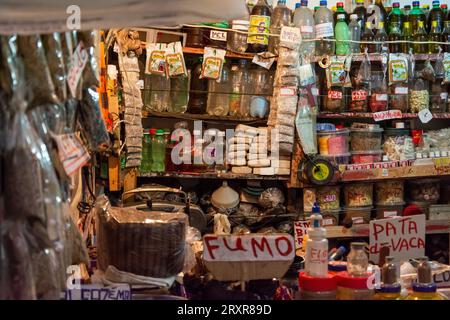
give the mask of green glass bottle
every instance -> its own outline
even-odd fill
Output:
[[[412,29],[415,33],[417,30],[419,21],[422,21],[424,25],[425,25],[427,18],[427,17],[423,12],[420,7],[420,2],[418,1],[413,1],[413,7],[408,16],[408,20],[410,23],[411,31]]]
[[[343,14],[338,14],[337,19],[338,19],[335,28],[336,50],[336,55],[347,55],[349,52],[349,44],[348,40],[350,39],[349,29],[347,24],[345,20],[345,15]]]
[[[400,38],[404,41],[412,41],[412,34],[409,22],[404,22],[403,27],[402,38]],[[402,52],[407,54],[410,52],[411,44],[410,42],[405,42],[401,44],[402,46]]]
[[[393,3],[393,8],[388,17],[388,25],[387,25],[389,33],[391,30],[391,25],[394,24],[398,24],[400,27],[400,33],[402,28],[405,17],[400,9],[400,5],[398,2],[394,2],[396,3]]]
[[[438,25],[438,21],[434,20],[433,20],[431,24],[431,30],[429,36],[429,41],[432,42],[441,42],[442,40],[442,35],[441,30]],[[430,54],[439,53],[439,52],[441,46],[439,44],[429,43],[429,52]]]
[[[425,28],[424,22],[419,20],[418,23],[418,27],[415,31],[413,36],[413,40],[416,42],[426,42],[424,43],[414,43],[413,46],[413,50],[415,54],[424,54],[428,53],[428,45],[427,40],[428,42],[428,37]]]

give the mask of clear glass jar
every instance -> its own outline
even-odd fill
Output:
[[[370,112],[377,112],[384,111],[388,109],[388,94],[387,85],[383,73],[373,73],[371,79],[372,79],[371,86],[371,96],[369,102]]]
[[[448,92],[446,92],[446,85],[441,85],[442,81],[442,79],[436,79],[436,81],[431,84],[430,89],[430,104],[429,108],[432,113],[439,113],[446,112],[447,106],[447,105]]]
[[[350,276],[357,277],[362,277],[367,275],[368,261],[368,257],[364,250],[365,246],[365,243],[359,242],[353,242],[350,244],[351,250],[347,257],[347,269]]]
[[[369,288],[369,275],[367,273],[360,277],[355,277],[351,275],[347,272],[341,272],[336,276],[338,284],[337,293],[337,300],[374,300],[374,290]]]
[[[408,95],[409,89],[407,85],[408,84],[398,83],[394,83],[396,84],[392,84],[389,88],[390,101],[389,102],[389,109],[394,110],[399,110],[403,112],[407,112],[409,109],[409,104]]]
[[[238,32],[228,32],[227,47],[228,50],[233,52],[240,53],[245,53],[248,47],[247,40],[247,34],[239,32],[248,32],[249,25],[249,21],[245,20],[232,20],[232,29]]]
[[[418,78],[413,81],[413,84],[410,90],[410,99],[409,101],[411,112],[416,113],[420,112],[421,110],[429,108],[429,86],[428,81]]]

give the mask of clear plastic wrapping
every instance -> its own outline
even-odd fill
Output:
[[[47,61],[55,90],[55,93],[61,103],[67,100],[67,72],[63,54],[61,38],[61,33],[50,33],[52,34],[42,35],[42,41],[45,51]]]
[[[283,204],[285,200],[283,192],[280,189],[276,188],[268,188],[262,192],[258,201],[259,205],[264,208],[273,208]]]
[[[99,74],[100,74],[96,56],[95,42],[96,36],[97,31],[84,31],[78,33],[79,40],[83,42],[85,48],[88,53],[88,61],[83,71],[82,79],[83,83],[83,89],[89,88],[93,86],[99,86]]]

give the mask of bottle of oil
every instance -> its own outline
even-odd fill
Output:
[[[424,43],[414,43],[413,45],[413,50],[415,54],[424,54],[428,53],[428,43],[425,43],[428,41],[428,37],[426,33],[425,26],[423,21],[419,20],[418,23],[418,27],[413,36],[413,38],[414,42],[426,42]]]
[[[375,296],[375,300],[401,300],[401,286],[398,281],[397,272],[397,267],[394,262],[394,257],[390,256],[386,256],[386,261],[382,268],[381,273],[381,277],[382,283],[381,287],[377,292]]]
[[[433,19],[431,26],[431,30],[429,36],[429,41],[432,42],[440,42],[442,41],[442,37],[441,30],[438,25],[438,21],[434,20]],[[429,43],[429,53],[431,54],[435,53],[439,53],[439,52],[441,45],[432,43]]]
[[[445,42],[448,44],[444,45],[444,51],[446,52],[450,52],[450,21],[445,21],[444,32],[443,30],[442,38],[443,42]]]
[[[427,257],[421,258],[422,262],[419,264],[417,272],[418,272],[418,278],[417,282],[413,283],[413,292],[405,300],[449,300],[441,295],[437,293],[437,289],[436,285],[433,281],[432,276],[432,272],[430,264]]]
[[[367,21],[366,24],[364,31],[363,35],[362,33],[361,41],[365,41],[372,42],[374,41],[374,35],[371,28],[371,22]],[[361,43],[361,52],[364,53],[367,47],[368,53],[374,53],[376,49],[376,48],[374,44],[369,44]]]
[[[402,37],[400,29],[400,22],[394,23],[390,23],[389,35],[388,37],[389,41],[397,41],[401,40]],[[389,52],[392,53],[400,53],[402,50],[402,44],[400,43],[390,43],[389,46]]]
[[[436,21],[438,25],[438,29],[442,31],[444,27],[445,15],[443,11],[440,6],[440,2],[436,0],[432,2],[432,8],[429,13],[428,15],[427,30],[429,32],[431,32],[432,24],[433,21]]]
[[[406,21],[408,22],[404,22],[403,27],[402,38],[400,38],[404,41],[412,41],[412,34],[410,26],[410,22]],[[411,47],[412,49],[412,44],[409,42],[405,42],[401,44],[403,53],[409,54],[410,50]]]
[[[427,18],[426,16],[423,12],[420,7],[420,2],[418,1],[413,1],[413,7],[408,16],[408,20],[410,23],[411,30],[416,31],[417,31],[418,27],[419,21],[422,21],[425,26]]]
[[[405,17],[401,10],[400,9],[400,5],[398,2],[394,2],[393,4],[393,8],[388,17],[388,25],[387,27],[389,32],[390,32],[392,23],[393,24],[399,24],[400,26],[400,33],[401,31]]]
[[[376,52],[378,53],[382,53],[383,48],[386,46],[385,42],[387,41],[388,37],[386,31],[385,32],[384,22],[379,22],[378,26],[378,30],[374,38],[374,41],[379,43],[376,44]]]
[[[268,50],[269,36],[268,37],[271,19],[271,9],[268,4],[266,0],[259,0],[253,8],[251,12],[249,24],[249,33],[255,35],[249,35],[247,41],[249,45],[247,51],[254,53],[264,52]]]

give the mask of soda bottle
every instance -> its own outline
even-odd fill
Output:
[[[405,41],[412,41],[412,34],[410,26],[410,22],[406,21],[403,25],[402,40]],[[412,46],[410,42],[405,42],[401,44],[402,48],[402,52],[408,54],[410,53],[410,49]]]
[[[296,4],[296,9],[294,13],[294,17],[293,20],[294,26],[300,28],[302,37],[302,40],[309,40],[315,38],[314,25],[315,27],[314,17],[311,11],[307,8],[308,2],[307,0],[302,0],[301,5]],[[315,41],[302,41],[300,48],[300,54],[307,55],[314,54],[315,50]]]
[[[405,17],[406,19],[409,14],[411,10],[411,5],[404,5],[403,11],[402,9],[404,16],[405,14]]]
[[[361,29],[360,25],[358,21],[358,17],[355,13],[350,15],[350,21],[351,19],[349,26],[348,26],[350,34],[350,39],[353,41],[360,41],[361,39]],[[350,52],[353,53],[360,53],[360,47],[359,43],[354,42],[350,42]]]
[[[372,29],[371,22],[367,21],[366,24],[364,31],[361,38],[361,41],[373,42],[374,40],[374,35],[372,31]],[[371,43],[361,43],[361,52],[363,52],[364,53],[367,48],[368,52],[369,53],[374,53],[376,49],[375,44]]]
[[[202,63],[201,58],[193,67],[191,71],[190,92],[188,104],[188,112],[192,114],[204,114],[206,111],[206,103],[207,97],[208,83],[207,79],[200,78],[202,70]]]
[[[212,79],[208,80],[208,91],[207,112],[208,114],[218,116],[224,116],[228,115],[229,109],[229,98],[231,90],[230,77],[230,72],[228,67],[224,64],[220,81]]]
[[[389,35],[388,37],[389,41],[397,41],[402,40],[402,37],[400,29],[400,22],[390,22],[390,26]],[[401,43],[390,43],[389,46],[389,52],[392,53],[398,53],[402,52],[402,47]]]
[[[336,24],[337,24],[338,18],[337,18],[339,14],[344,14],[345,18],[344,20],[346,23],[347,25],[349,22],[349,17],[347,13],[344,9],[344,5],[343,2],[338,2],[336,5],[336,11],[335,11],[333,16],[335,23]]]
[[[433,19],[431,26],[431,30],[429,36],[429,41],[432,42],[441,42],[442,40],[442,35],[441,30],[438,25],[438,21],[434,20]],[[429,52],[430,54],[439,53],[439,51],[441,47],[441,45],[432,43],[429,43]]]
[[[152,155],[151,142],[153,135],[150,133],[155,129],[151,129],[146,132],[145,131],[143,135],[142,146],[142,157],[141,164],[139,170],[142,173],[147,173],[151,172],[152,160]]]
[[[278,0],[277,5],[274,10],[271,17],[270,32],[272,34],[281,34],[281,26],[289,26],[291,22],[291,16],[292,12],[286,5],[286,0]],[[278,54],[279,37],[269,37],[269,51],[275,54]]]
[[[390,32],[392,23],[393,24],[396,24],[396,26],[400,26],[400,33],[405,19],[405,18],[401,10],[400,9],[400,5],[398,2],[394,2],[396,3],[393,3],[393,8],[388,17],[388,31]]]
[[[245,84],[248,80],[246,68],[247,63],[248,62],[244,59],[239,60],[239,65],[233,65],[231,69],[230,78],[231,93],[229,99],[229,114],[233,116],[241,115],[242,106],[241,105],[242,100],[242,96]]]
[[[366,23],[367,15],[367,11],[364,4],[364,0],[356,0],[356,6],[353,12],[353,13],[357,15],[359,24],[361,29],[361,32],[364,32],[365,27]]]
[[[446,18],[448,12],[448,8],[447,4],[442,4],[441,7],[441,9],[444,14],[444,21],[448,20]]]
[[[348,26],[346,22],[345,21],[345,15],[340,13],[337,17],[337,22],[335,27],[336,49],[336,55],[346,55],[348,54],[350,50],[349,48],[349,44],[348,40],[350,39],[350,35]]]
[[[182,113],[186,112],[188,104],[189,92],[189,78],[186,76],[177,76],[179,77],[170,78],[170,82],[171,94],[170,96],[171,100],[171,105],[168,112],[177,113]]]
[[[422,21],[425,26],[427,18],[426,16],[420,8],[420,2],[418,1],[413,1],[413,7],[408,16],[408,20],[410,24],[411,29],[415,32],[419,29],[418,28],[419,21]]]
[[[426,42],[428,41],[428,37],[426,33],[425,26],[423,21],[419,20],[418,23],[418,29],[414,32],[413,36],[413,40],[416,42]],[[428,53],[428,43],[424,43],[422,44],[418,43],[414,43],[413,46],[413,50],[415,54],[424,54]]]
[[[376,45],[376,52],[378,53],[382,53],[382,50],[385,46],[385,42],[386,42],[388,37],[386,31],[385,32],[384,22],[379,22],[378,30],[374,38],[374,41],[379,43],[377,44]]]
[[[444,51],[446,52],[450,52],[450,21],[445,21],[445,25],[444,30],[442,36],[442,41],[447,43],[449,44],[444,45]]]
[[[333,27],[334,23],[333,12],[327,8],[327,0],[320,0],[320,8],[314,16],[315,22],[315,26],[316,38],[323,39],[334,39],[334,32]],[[318,40],[316,43],[316,55],[333,55],[335,51],[335,43],[333,42]]]
[[[432,2],[432,8],[428,15],[427,26],[427,32],[430,33],[433,21],[437,21],[437,28],[441,31],[442,31],[444,27],[445,15],[441,8],[440,7],[440,2],[436,0]]]
[[[256,4],[252,9],[250,17],[249,33],[257,35],[249,35],[247,41],[249,45],[248,48],[248,52],[256,53],[263,52],[267,51],[268,47],[269,39],[268,33],[269,34],[271,19],[271,9],[268,4],[266,0],[259,0]]]
[[[156,134],[153,138],[151,142],[152,158],[151,171],[154,172],[164,172],[165,170],[165,158],[166,152],[165,148],[166,146],[164,138],[164,130],[158,129],[157,131],[156,129]]]
[[[144,86],[145,90],[144,99],[145,105],[149,107],[152,110],[159,112],[165,112],[169,110],[171,105],[170,96],[170,79],[163,75],[151,74],[145,76],[144,82]]]

